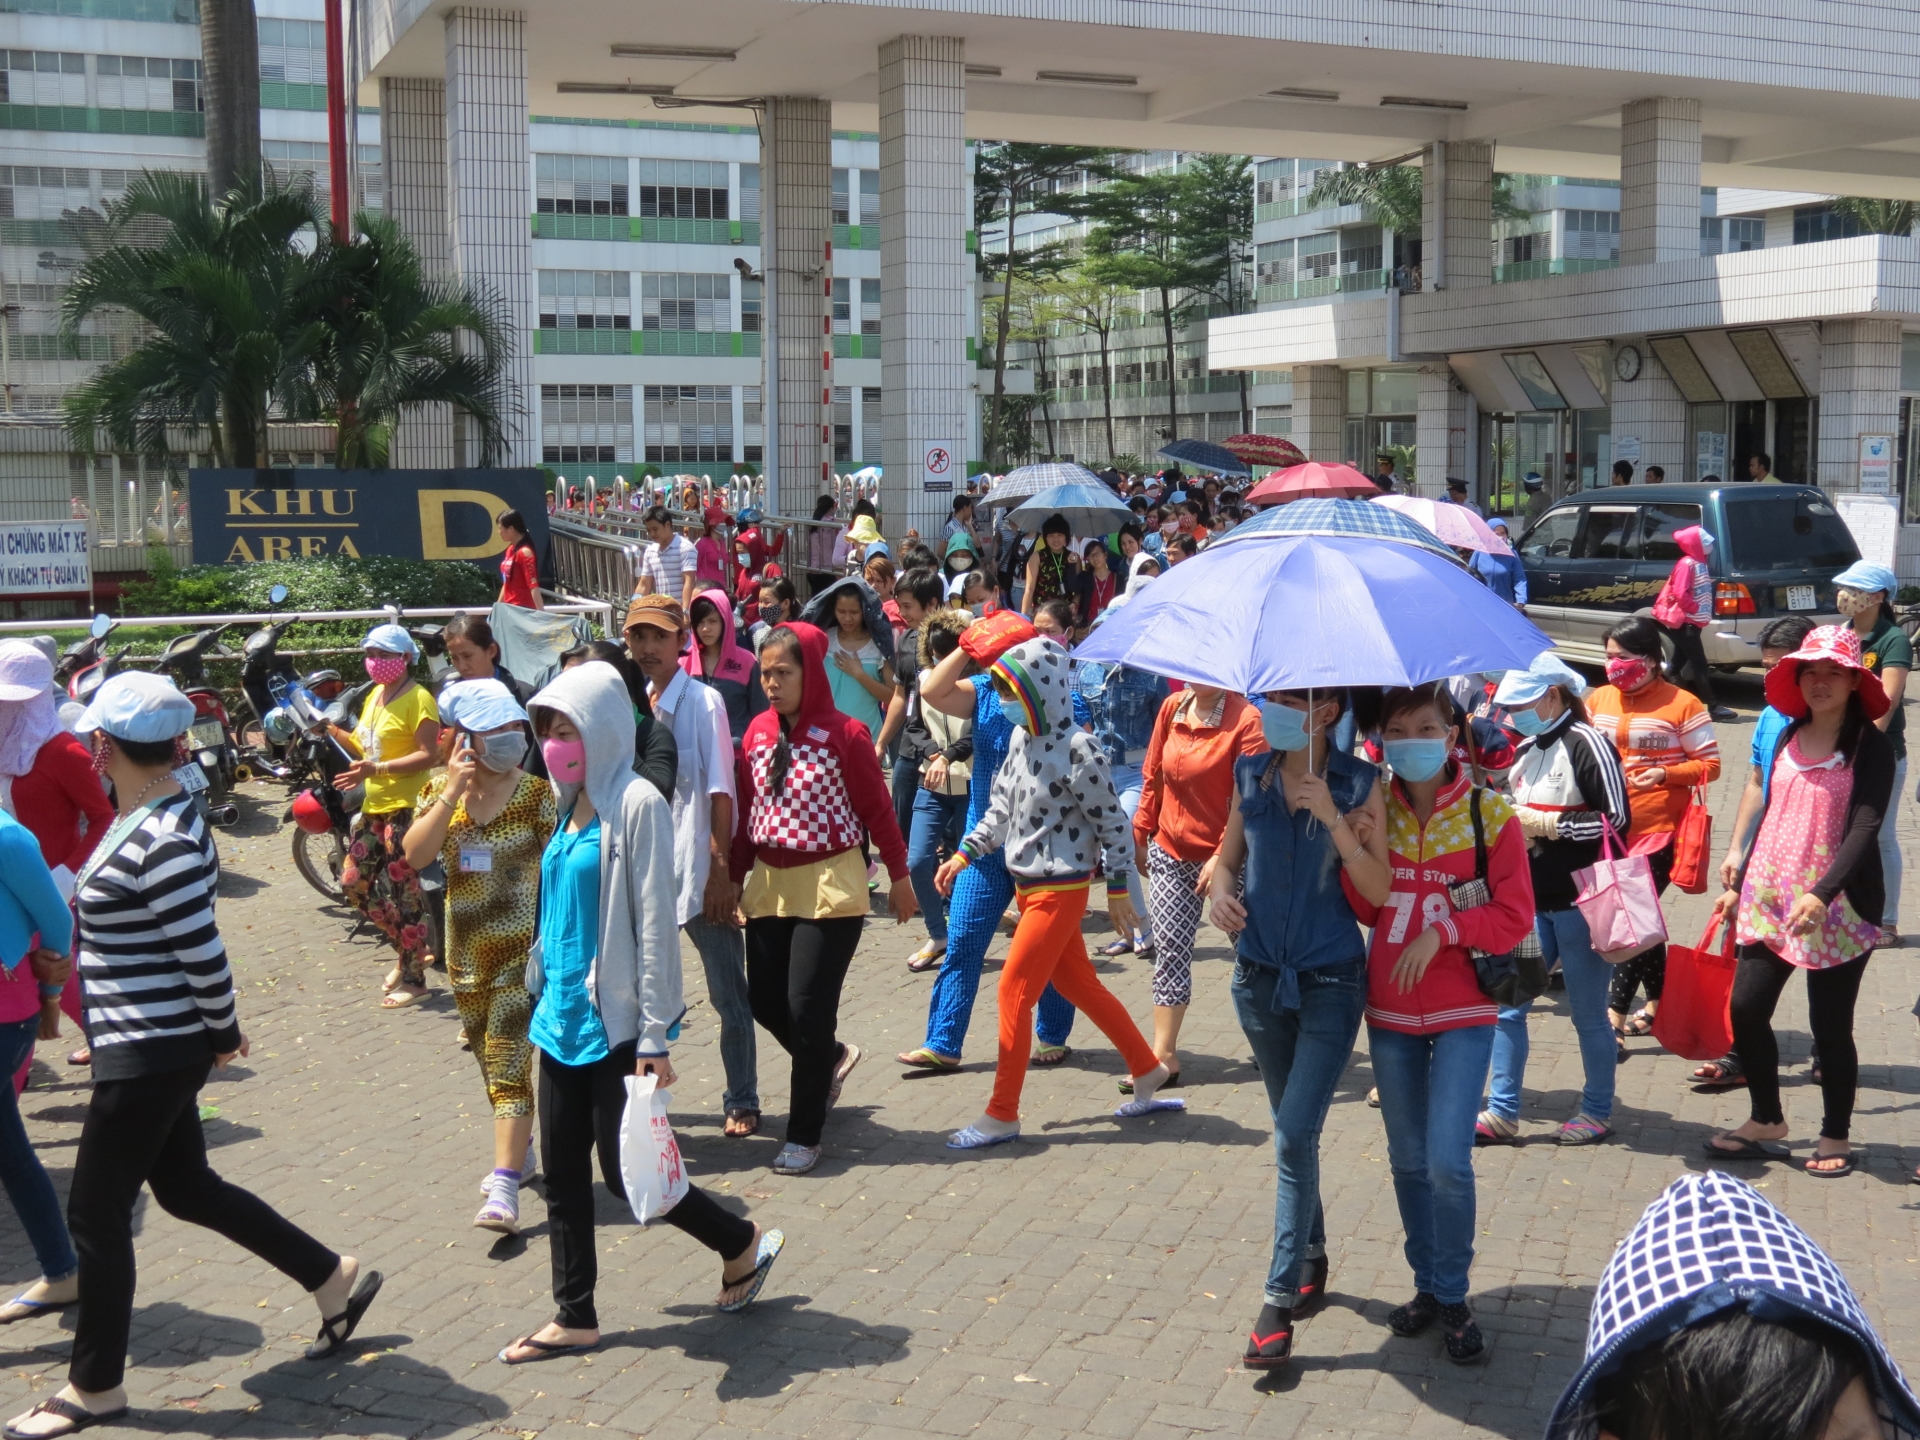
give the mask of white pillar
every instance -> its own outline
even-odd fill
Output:
[[[1423,180],[1422,268],[1423,287],[1428,290],[1470,288],[1492,284],[1492,222],[1493,146],[1480,142],[1440,142],[1429,149]]]
[[[380,81],[382,158],[387,212],[415,247],[427,276],[444,277],[451,273],[448,221],[446,122],[446,88],[442,79],[388,78]],[[446,468],[454,464],[454,417],[450,406],[435,404],[409,410],[395,429],[389,461],[396,468]]]
[[[1699,257],[1701,109],[1698,99],[1650,98],[1632,102],[1621,109],[1621,232],[1620,261],[1621,265],[1652,264]]]
[[[1892,319],[1829,320],[1822,324],[1821,376],[1818,447],[1818,484],[1830,493],[1859,490],[1859,441],[1864,435],[1897,435],[1901,379],[1901,321]]]
[[[1692,450],[1687,401],[1643,338],[1629,342],[1642,356],[1640,373],[1632,382],[1620,379],[1617,372],[1611,383],[1611,432],[1616,456],[1623,437],[1632,437],[1640,441],[1640,458],[1636,465],[1635,482],[1644,481],[1647,465],[1662,466],[1669,482],[1693,482],[1698,478]],[[1548,477],[1557,488],[1558,477]]]
[[[879,49],[882,314],[883,519],[889,536],[916,527],[923,536],[935,535],[950,512],[951,494],[964,489],[972,393],[967,352],[968,259],[964,241],[969,222],[964,126],[966,105],[963,42],[957,38],[908,35],[889,40]],[[928,490],[922,480],[926,451],[936,444],[948,453],[945,490]]]
[[[1290,440],[1311,460],[1338,461],[1342,456],[1346,401],[1346,374],[1340,367],[1328,365],[1296,365],[1292,369],[1293,391]]]
[[[492,292],[512,342],[509,386],[519,404],[505,419],[506,444],[501,464],[530,466],[539,460],[537,402],[532,383],[532,336],[533,326],[527,71],[523,12],[458,7],[445,18],[448,228],[452,266],[460,277]],[[460,464],[478,464],[477,447],[465,438],[456,448]]]
[[[831,474],[831,385],[832,340],[827,295],[831,280],[831,106],[827,100],[801,97],[769,98],[763,128],[762,183],[762,268],[765,279],[765,321],[773,333],[764,340],[768,432],[763,453],[768,457],[768,508],[791,514],[810,514],[812,498],[827,488]]]
[[[1418,495],[1442,498],[1448,477],[1470,480],[1465,464],[1471,419],[1474,413],[1471,400],[1455,383],[1449,366],[1435,363],[1422,368],[1417,376],[1417,406],[1415,475]],[[1478,494],[1469,494],[1476,502],[1483,498]]]

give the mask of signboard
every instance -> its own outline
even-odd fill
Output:
[[[1614,460],[1625,460],[1638,465],[1641,458],[1641,437],[1629,435],[1613,437],[1612,448]]]
[[[420,559],[492,562],[504,551],[495,521],[503,510],[517,509],[525,520],[536,555],[545,555],[548,535],[544,476],[536,469],[339,471],[316,470],[191,470],[188,475],[194,563],[245,564],[336,556],[386,555]]]
[[[946,440],[924,442],[922,468],[923,490],[927,492],[951,492],[956,472],[964,474],[964,464],[959,457],[959,448],[955,442]]]
[[[1892,475],[1894,456],[1894,437],[1890,435],[1862,435],[1859,440],[1859,489],[1862,494],[1887,495],[1892,492]]]
[[[72,594],[91,591],[89,522],[81,520],[37,522],[8,522],[0,525],[0,594],[11,596]]]
[[[1696,479],[1703,481],[1711,476],[1726,480],[1725,465],[1727,450],[1727,435],[1723,432],[1701,430],[1696,433]]]
[[[1863,559],[1895,570],[1900,525],[1897,504],[1890,496],[1841,493],[1832,497],[1835,507],[1852,534]]]

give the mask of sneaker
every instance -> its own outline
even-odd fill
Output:
[[[786,1143],[769,1168],[776,1174],[794,1176],[805,1174],[815,1167],[821,1155],[821,1147],[807,1147]]]
[[[1482,1146],[1512,1144],[1518,1136],[1519,1130],[1517,1122],[1505,1119],[1490,1111],[1483,1111],[1478,1116],[1475,1128],[1475,1145]]]
[[[1709,710],[1710,718],[1713,722],[1727,724],[1740,722],[1741,717],[1738,712],[1724,705],[1716,705]]]

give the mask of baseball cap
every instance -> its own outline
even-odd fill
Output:
[[[686,628],[685,614],[679,602],[665,595],[651,594],[635,598],[630,604],[623,629],[629,630],[638,625],[644,625],[664,631],[677,632]]]
[[[148,672],[130,671],[106,679],[74,726],[76,734],[103,730],[117,739],[139,743],[151,743],[174,739],[192,726],[196,714],[193,703],[168,679]]]

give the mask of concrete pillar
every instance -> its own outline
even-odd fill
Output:
[[[1492,231],[1493,145],[1481,142],[1440,142],[1429,149],[1423,178],[1422,277],[1424,290],[1470,288],[1492,284]]]
[[[1699,257],[1701,108],[1697,99],[1649,98],[1631,102],[1621,109],[1621,265],[1652,264]]]
[[[1467,472],[1466,459],[1470,425],[1475,412],[1469,396],[1455,383],[1449,366],[1433,363],[1418,372],[1415,470],[1416,494],[1438,499],[1445,495],[1445,479],[1453,477],[1469,480],[1470,498],[1479,501],[1483,496],[1472,492],[1472,479]]]
[[[1697,479],[1694,455],[1691,451],[1687,401],[1643,339],[1632,342],[1643,356],[1640,374],[1634,381],[1622,381],[1616,374],[1611,383],[1611,432],[1616,455],[1624,436],[1640,440],[1641,454],[1635,468],[1636,481],[1643,480],[1647,465],[1662,465],[1670,482],[1691,482]]]
[[[445,20],[448,231],[453,269],[461,278],[492,292],[513,345],[508,382],[519,403],[504,419],[505,443],[499,463],[526,467],[539,461],[537,399],[532,383],[533,279],[531,254],[529,145],[525,21],[523,12],[462,7],[448,12]],[[482,459],[473,435],[456,436],[457,463],[471,465]]]
[[[380,81],[382,158],[387,212],[414,245],[427,275],[441,277],[451,274],[448,216],[446,124],[446,87],[442,79],[390,78]],[[454,463],[454,417],[450,406],[437,404],[410,409],[396,427],[389,459],[394,468],[448,468]]]
[[[1828,320],[1822,324],[1821,374],[1818,437],[1818,484],[1831,493],[1859,490],[1859,440],[1863,435],[1897,435],[1901,377],[1901,322],[1897,319]]]
[[[1293,391],[1290,440],[1311,460],[1338,461],[1342,459],[1344,425],[1346,410],[1346,374],[1340,367],[1328,365],[1296,365],[1292,369]]]
[[[964,125],[966,106],[963,42],[957,38],[907,35],[884,42],[879,51],[882,314],[883,522],[890,537],[915,527],[924,536],[935,535],[950,513],[951,495],[964,489],[972,389],[967,347],[969,263],[965,248],[969,211]],[[947,452],[947,468],[938,482],[926,474],[926,455],[935,447]]]
[[[810,514],[812,499],[825,488],[831,473],[832,336],[827,297],[831,281],[831,114],[828,100],[800,97],[770,97],[763,124],[762,179],[762,270],[765,277],[767,322],[773,332],[764,345],[768,415],[769,508],[792,514]]]

